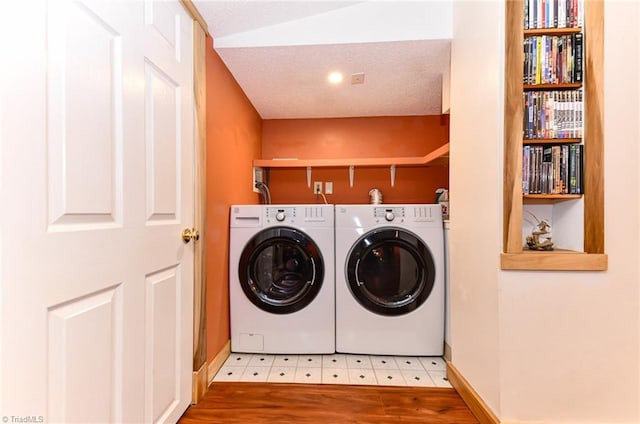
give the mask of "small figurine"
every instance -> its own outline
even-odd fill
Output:
[[[553,250],[553,243],[551,239],[551,233],[550,231],[551,227],[546,220],[539,220],[536,216],[529,212],[537,221],[537,225],[534,226],[534,229],[530,235],[526,237],[526,243],[529,250],[548,251]]]

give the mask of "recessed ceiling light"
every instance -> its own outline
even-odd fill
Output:
[[[343,79],[343,75],[341,72],[335,71],[336,72],[331,72],[328,76],[328,81],[332,84],[339,84]]]

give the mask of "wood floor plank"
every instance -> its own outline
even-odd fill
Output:
[[[374,424],[391,423],[411,424],[424,423],[449,423],[469,424],[478,422],[454,389],[440,388],[330,385],[232,382],[214,382],[199,404],[188,409],[179,422],[185,424],[218,423],[240,424],[255,423],[301,424],[366,423]]]

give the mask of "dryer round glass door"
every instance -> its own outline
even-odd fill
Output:
[[[311,303],[320,290],[324,276],[324,264],[321,252],[315,242],[305,233],[297,229],[286,227],[274,227],[259,232],[247,243],[240,257],[238,271],[240,285],[250,301],[263,310],[278,314],[285,314],[298,311]]]
[[[403,315],[416,309],[426,301],[434,287],[435,273],[434,261],[431,252],[421,239],[409,231],[398,228],[385,227],[371,231],[362,236],[353,246],[347,259],[346,270],[349,287],[356,300],[369,311],[388,316]]]

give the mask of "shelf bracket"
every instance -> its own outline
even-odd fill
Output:
[[[354,167],[355,166],[351,165],[349,167],[349,180],[350,188],[353,188],[354,176]]]
[[[390,175],[391,187],[394,187],[395,182],[396,166],[397,165],[391,165],[390,168]]]
[[[307,185],[309,189],[311,186],[312,166],[308,166],[306,167],[307,179]]]

